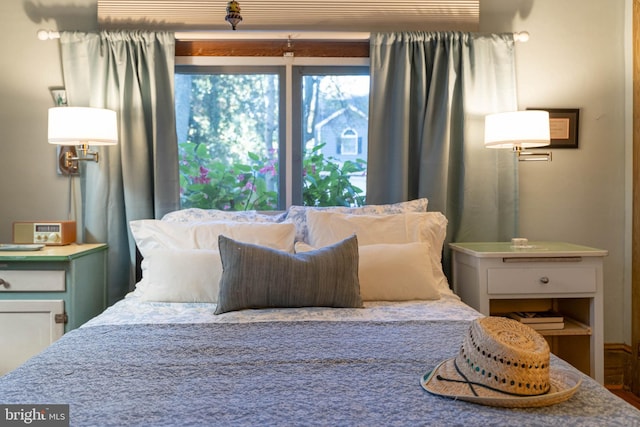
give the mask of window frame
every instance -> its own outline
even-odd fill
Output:
[[[205,70],[218,70],[225,69],[234,71],[251,69],[260,70],[265,70],[281,68],[284,73],[284,78],[279,78],[279,84],[284,84],[279,101],[281,110],[279,116],[279,123],[281,127],[279,135],[280,144],[279,179],[279,209],[284,210],[295,204],[302,205],[302,179],[294,179],[294,177],[302,177],[302,125],[301,108],[295,108],[295,99],[301,100],[301,81],[303,73],[318,74],[323,70],[328,74],[356,74],[354,70],[368,75],[370,62],[368,57],[297,57],[293,56],[271,57],[211,56],[175,56],[175,73],[188,71],[196,74],[201,73]]]

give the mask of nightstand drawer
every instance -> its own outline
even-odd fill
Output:
[[[0,292],[42,291],[48,292],[65,291],[65,270],[0,270]]]
[[[595,267],[588,267],[533,268],[503,268],[487,270],[488,278],[488,294],[537,294],[584,293],[595,292],[597,288],[597,276]]]

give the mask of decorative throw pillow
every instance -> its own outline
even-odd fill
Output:
[[[219,247],[223,268],[217,307],[215,314],[250,308],[285,307],[304,307],[319,306],[344,308],[348,307],[357,308],[362,307],[358,277],[358,253],[357,238],[353,236],[333,245],[313,251],[297,254],[292,254],[252,244],[239,242],[221,235],[219,239]]]
[[[415,242],[402,244],[379,244],[359,246],[359,267],[358,271],[362,301],[397,301],[420,300],[434,300],[440,298],[429,259],[430,244],[424,242]],[[296,254],[314,249],[313,247],[302,242],[297,242],[295,246]]]
[[[286,216],[286,220],[293,223],[296,228],[296,241],[301,241],[309,243],[308,237],[307,220],[307,213],[313,211],[323,211],[345,213],[356,215],[380,215],[395,214],[409,212],[427,212],[428,198],[421,198],[419,199],[391,204],[373,205],[367,205],[360,207],[344,207],[340,206],[330,207],[291,206],[288,210]]]
[[[172,302],[194,302],[213,303],[217,302],[219,287],[219,282],[222,272],[222,267],[219,252],[215,250],[189,249],[158,248],[148,251],[143,262],[146,264],[146,280],[136,289],[143,301]]]

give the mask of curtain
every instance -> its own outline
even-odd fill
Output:
[[[76,220],[80,222],[83,242],[106,242],[109,246],[108,302],[112,303],[123,297],[133,286],[135,279],[135,246],[128,229],[129,220],[161,217],[164,213],[177,209],[179,205],[179,186],[173,90],[174,78],[175,39],[172,33],[136,32],[104,32],[96,33],[62,32],[60,38],[64,81],[69,105],[108,108],[117,111],[120,142],[115,146],[99,148],[99,163],[82,162],[79,186],[80,200],[76,202]]]
[[[510,150],[487,149],[483,147],[484,117],[488,113],[517,110],[513,34],[424,33],[372,33],[371,42],[371,89],[369,119],[369,149],[367,183],[367,204],[390,203],[424,197],[429,199],[428,210],[442,212],[448,219],[447,241],[506,241],[517,235],[518,199],[517,160]],[[448,252],[445,245],[445,269],[448,268]]]

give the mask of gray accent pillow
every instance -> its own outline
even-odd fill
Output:
[[[361,308],[362,302],[358,277],[358,250],[357,239],[355,235],[337,243],[313,251],[295,254],[247,243],[239,242],[220,234],[218,243],[223,269],[215,314],[250,308],[318,307]]]

